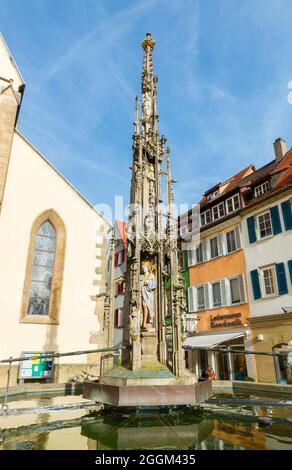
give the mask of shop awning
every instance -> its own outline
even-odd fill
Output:
[[[238,332],[236,333],[228,333],[209,335],[203,335],[193,336],[186,339],[183,346],[192,348],[197,349],[211,348],[228,341],[244,336],[244,332]]]

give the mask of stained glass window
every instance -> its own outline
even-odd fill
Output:
[[[56,244],[56,231],[51,222],[47,221],[40,226],[35,239],[35,246],[33,258],[33,266],[32,273],[29,296],[28,313],[30,315],[49,315],[49,308],[51,292]]]

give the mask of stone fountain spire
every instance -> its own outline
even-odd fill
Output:
[[[157,98],[157,84],[158,78],[154,75],[153,70],[152,54],[156,41],[152,38],[151,33],[147,32],[145,38],[142,42],[142,47],[144,50],[144,58],[143,62],[141,86],[142,100],[142,132],[146,140],[154,143],[157,142],[158,132]]]
[[[208,396],[211,381],[206,381],[198,387],[197,377],[186,370],[181,341],[181,317],[185,310],[183,286],[178,260],[177,231],[173,211],[174,200],[172,186],[175,181],[171,178],[170,161],[170,150],[165,148],[166,138],[158,132],[157,98],[157,78],[153,73],[152,55],[155,41],[149,32],[141,43],[144,53],[142,73],[142,113],[139,109],[139,100],[136,96],[135,117],[132,149],[133,155],[129,218],[127,226],[127,249],[126,288],[124,302],[123,350],[121,363],[101,375],[99,383],[85,382],[83,397],[117,407],[150,407],[194,404]],[[166,176],[167,210],[162,211],[161,190],[161,178]],[[167,326],[171,317],[171,333]],[[166,215],[166,225],[161,221]],[[108,312],[111,305],[106,305]]]
[[[130,345],[130,350],[124,354],[123,363],[133,370],[137,370],[150,364],[159,363],[164,367],[167,362],[167,350],[165,316],[173,315],[173,332],[180,338],[173,338],[173,357],[172,372],[180,376],[184,362],[176,358],[182,358],[180,321],[181,301],[176,291],[183,288],[180,283],[177,258],[178,253],[173,222],[173,215],[169,216],[167,231],[162,227],[161,192],[161,180],[162,174],[170,175],[170,167],[169,152],[167,159],[167,172],[162,171],[161,165],[164,159],[166,138],[158,133],[157,94],[157,77],[154,75],[152,57],[155,41],[150,33],[146,33],[146,38],[141,42],[144,53],[141,84],[142,104],[142,112],[140,120],[138,98],[136,98],[136,109],[135,128],[133,138],[133,159],[131,189],[131,209],[128,226],[126,289],[124,310],[126,319],[124,343]],[[173,197],[171,176],[167,176],[168,186],[168,205],[172,215]],[[171,291],[166,294],[165,283],[170,280]]]

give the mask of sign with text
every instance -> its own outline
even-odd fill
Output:
[[[243,326],[242,319],[241,320],[242,314],[240,313],[231,313],[229,314],[223,314],[211,315],[210,318],[210,324],[211,328],[234,327],[238,327]]]
[[[49,379],[53,378],[53,358],[47,357],[43,357],[44,355],[53,354],[53,351],[47,352],[22,352],[20,356],[26,359],[20,362],[18,378],[19,380],[32,379]]]

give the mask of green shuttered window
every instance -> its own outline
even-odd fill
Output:
[[[279,210],[277,205],[270,208],[271,219],[272,221],[273,234],[276,235],[282,232],[282,229],[280,219]]]
[[[253,216],[247,218],[247,223],[249,239],[249,242],[252,243],[256,242],[257,238],[256,236],[255,219]]]
[[[292,284],[292,260],[290,260],[288,261],[288,265],[289,273],[291,282]]]
[[[279,295],[283,295],[288,293],[288,288],[286,276],[285,267],[284,263],[280,263],[276,264],[276,273],[277,277],[278,289]]]
[[[259,277],[259,273],[257,269],[250,271],[250,273],[253,291],[254,299],[256,300],[261,298],[262,297],[261,292],[260,281]]]
[[[292,229],[292,213],[291,200],[288,200],[281,203],[282,212],[284,221],[285,229],[288,230]]]

